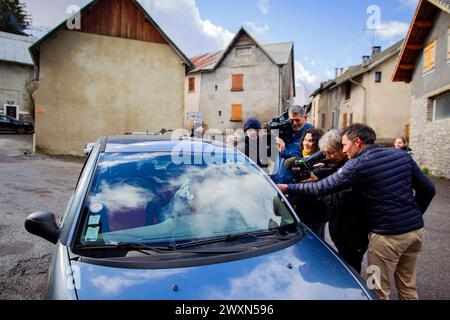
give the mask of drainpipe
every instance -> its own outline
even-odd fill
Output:
[[[282,100],[281,87],[282,89],[281,83],[282,73],[282,69],[283,68],[279,67],[279,93],[278,98],[279,102],[278,111],[278,115],[280,115],[282,110]]]
[[[364,98],[363,115],[363,119],[362,123],[367,125],[367,88],[362,85],[361,83],[354,81],[352,77],[350,77],[349,81],[354,84],[360,87],[364,90]]]

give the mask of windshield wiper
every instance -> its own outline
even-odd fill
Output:
[[[174,250],[187,248],[204,245],[222,242],[232,242],[247,238],[256,238],[273,235],[279,230],[276,229],[272,229],[267,231],[252,232],[248,233],[236,234],[205,239],[195,240],[183,243],[170,245]],[[264,239],[285,240],[291,237],[272,237]]]
[[[86,245],[82,246],[78,246],[77,249],[84,250],[91,250],[112,249],[132,251],[137,251],[143,253],[147,255],[151,255],[146,251],[151,251],[155,253],[164,253],[171,252],[166,250],[169,248],[155,247],[140,243],[132,243],[120,242],[116,244],[111,244],[100,246],[88,246]]]

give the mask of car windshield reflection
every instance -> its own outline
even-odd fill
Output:
[[[107,153],[101,155],[83,212],[82,231],[78,239],[78,245],[87,246],[97,246],[121,243],[139,243],[169,245],[190,241],[237,234],[270,230],[296,224],[295,219],[275,188],[257,168],[240,155],[235,155],[212,163],[201,161],[197,164],[176,164],[170,153]]]

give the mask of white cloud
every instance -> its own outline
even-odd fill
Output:
[[[419,1],[420,0],[397,0],[402,6],[406,7],[410,7],[414,8],[418,6],[417,5]]]
[[[267,24],[261,25],[257,25],[256,23],[252,22],[247,22],[246,21],[245,26],[248,27],[248,31],[257,38],[259,39],[256,40],[261,40],[260,38],[264,38],[269,30],[269,26]]]
[[[269,0],[258,0],[257,6],[260,12],[265,15],[269,12],[270,8],[271,8]]]
[[[216,50],[224,49],[230,42],[235,34],[220,26],[214,24],[212,21],[202,18],[195,0],[139,0],[143,6],[164,31],[180,48],[184,52],[189,56]],[[182,26],[180,28],[180,22],[182,22]]]
[[[382,23],[378,29],[377,27],[376,34],[383,40],[389,40],[400,39],[401,37],[405,37],[407,32],[409,28],[409,24],[403,22],[397,21],[391,21],[386,23]]]
[[[299,60],[295,60],[295,71],[296,83],[300,83],[305,82],[311,85],[316,85],[318,81],[318,80],[317,76],[313,75],[310,71],[305,68],[303,64]]]

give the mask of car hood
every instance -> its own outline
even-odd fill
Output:
[[[183,268],[165,269],[134,269],[109,267],[73,261],[72,265],[80,274],[77,292],[78,299],[109,299],[184,300],[262,300],[347,299],[356,300],[369,298],[357,279],[335,255],[314,236],[308,233],[304,239],[285,249],[261,256],[215,264]]]

